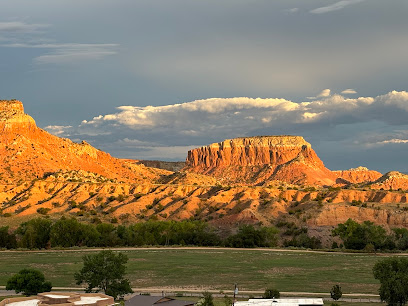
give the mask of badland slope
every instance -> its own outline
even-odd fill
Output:
[[[2,223],[6,224],[15,220],[25,220],[45,213],[54,218],[63,215],[76,217],[85,222],[108,222],[121,223],[142,222],[146,220],[206,220],[220,226],[236,227],[241,224],[257,224],[261,222],[265,225],[276,224],[281,220],[312,228],[335,226],[351,218],[360,222],[367,220],[390,227],[408,227],[408,192],[362,189],[349,189],[327,188],[316,190],[309,188],[298,189],[245,186],[225,186],[166,184],[154,184],[148,183],[138,184],[122,183],[97,175],[83,171],[68,171],[27,183],[16,185],[0,185],[0,202],[2,202]],[[75,180],[80,177],[82,181]]]

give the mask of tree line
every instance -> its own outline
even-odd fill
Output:
[[[388,231],[383,227],[379,225],[375,225],[373,222],[365,221],[363,223],[359,223],[349,218],[345,223],[339,224],[332,232],[332,236],[336,237],[337,235],[343,241],[343,245],[338,245],[346,249],[357,250],[363,250],[369,252],[380,250],[408,250],[408,229],[404,228],[394,228]],[[338,247],[337,243],[333,242],[334,247]]]
[[[296,230],[281,232],[275,227],[244,225],[240,226],[238,230],[226,232],[215,228],[206,222],[198,220],[170,221],[158,221],[154,220],[126,225],[116,225],[109,223],[90,224],[81,222],[74,218],[63,217],[54,221],[43,217],[39,217],[23,223],[13,231],[7,226],[0,227],[0,248],[13,249],[17,248],[36,249],[44,249],[58,247],[116,247],[125,246],[134,247],[148,245],[161,245],[221,246],[241,248],[262,247],[273,247],[278,246],[318,249],[322,248],[320,239],[308,235],[306,227],[296,227]],[[368,221],[360,223],[350,219],[331,230],[333,241],[331,248],[336,248],[366,251],[371,252],[378,250],[408,250],[408,228],[395,228],[388,230],[381,226]],[[289,235],[291,239],[283,239]]]
[[[102,247],[160,245],[224,246],[229,247],[272,247],[278,244],[278,230],[274,227],[267,227],[247,225],[240,226],[236,233],[223,234],[217,231],[206,222],[194,220],[178,221],[150,221],[128,225],[115,225],[108,223],[92,224],[82,223],[74,218],[61,217],[57,222],[46,218],[36,218],[23,223],[12,232],[7,225],[0,228],[0,248],[15,249],[13,248],[43,249],[57,247]]]

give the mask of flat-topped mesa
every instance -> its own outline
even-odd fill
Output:
[[[206,168],[235,165],[236,166],[251,166],[271,164],[282,164],[296,157],[301,151],[312,147],[302,136],[258,136],[256,137],[245,137],[226,140],[222,142],[216,143],[189,151],[186,163],[188,167],[193,167]]]
[[[223,148],[232,147],[247,147],[251,146],[260,147],[283,146],[301,146],[305,145],[311,147],[309,143],[305,141],[303,137],[299,136],[280,135],[276,136],[265,136],[243,137],[237,138],[224,140],[223,142],[215,143],[205,147],[219,147]]]
[[[271,180],[281,180],[290,183],[301,183],[326,185],[334,183],[330,170],[326,169],[323,163],[316,154],[309,143],[305,141],[303,137],[299,136],[258,136],[256,137],[246,137],[226,140],[220,143],[216,143],[189,151],[184,170],[198,173],[211,175],[229,183],[261,184]]]

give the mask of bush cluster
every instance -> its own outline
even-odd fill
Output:
[[[365,221],[361,224],[349,218],[345,223],[339,224],[332,232],[332,236],[338,236],[343,240],[344,246],[347,249],[372,251],[379,250],[408,250],[408,230],[404,228],[395,228],[389,233],[381,226],[369,221]]]

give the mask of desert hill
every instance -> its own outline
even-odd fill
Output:
[[[28,180],[42,177],[46,174],[62,170],[83,170],[96,173],[110,178],[128,182],[143,182],[153,180],[168,172],[135,164],[112,157],[107,153],[96,149],[84,141],[78,144],[68,139],[55,136],[37,127],[33,118],[25,113],[22,102],[15,100],[10,101],[0,101],[0,178],[9,182],[15,182],[19,180]]]
[[[236,186],[237,187],[224,186],[165,184],[137,184],[121,183],[91,173],[68,171],[34,181],[30,184],[24,183],[20,185],[0,185],[0,201],[2,205],[3,224],[12,219],[24,220],[28,217],[47,214],[56,217],[63,215],[74,216],[86,222],[96,222],[95,220],[118,223],[141,222],[145,220],[183,220],[190,219],[210,221],[216,225],[235,226],[242,224],[257,224],[261,222],[265,225],[275,224],[279,220],[285,220],[313,227],[321,227],[334,226],[351,218],[360,221],[368,220],[378,224],[393,226],[407,226],[408,214],[408,192],[361,189],[344,189],[332,188],[315,190],[311,188]]]

